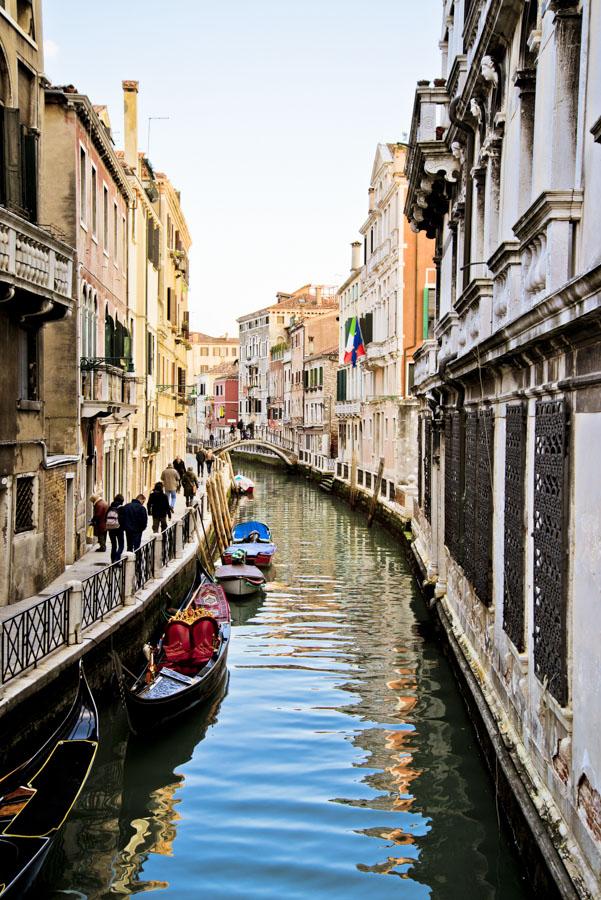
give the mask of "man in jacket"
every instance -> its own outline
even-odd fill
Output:
[[[155,485],[153,490],[150,494],[147,506],[148,514],[152,517],[153,523],[153,532],[157,534],[160,526],[162,531],[166,530],[167,526],[167,517],[171,518],[172,512],[168,498],[164,491],[162,482],[158,481]]]
[[[120,508],[120,521],[125,531],[128,551],[135,551],[140,547],[142,535],[147,526],[148,520],[148,515],[144,504],[146,499],[143,494],[139,494],[135,499]]]
[[[169,503],[172,510],[175,508],[177,491],[180,485],[180,478],[179,474],[173,466],[168,465],[161,474],[160,479],[162,482],[169,499]]]
[[[204,477],[205,452],[203,447],[199,447],[196,453],[197,469],[197,473],[199,477]]]
[[[91,523],[94,528],[94,534],[98,539],[99,546],[96,548],[96,552],[102,552],[106,551],[106,539],[107,533],[106,522],[106,518],[108,510],[108,504],[100,495],[91,495],[89,499],[93,506],[93,513]]]

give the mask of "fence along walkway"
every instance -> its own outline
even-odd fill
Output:
[[[118,562],[108,566],[82,581],[72,581],[67,587],[53,595],[41,599],[31,606],[0,621],[0,686],[33,666],[60,647],[82,642],[81,632],[100,621],[109,613],[121,606],[133,603],[135,593],[143,588],[151,579],[160,577],[161,571],[173,559],[181,556],[184,544],[194,541],[195,530],[192,517],[196,515],[197,507],[189,510],[165,531],[154,536],[133,553],[127,554]]]

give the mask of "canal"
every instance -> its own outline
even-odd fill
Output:
[[[227,691],[211,707],[144,740],[129,739],[120,706],[101,709],[102,742],[99,760],[46,872],[42,897],[105,898],[143,893],[163,898],[392,898],[520,898],[529,896],[513,851],[499,825],[494,788],[484,768],[453,674],[440,648],[397,541],[377,525],[368,531],[363,517],[307,481],[277,469],[243,463],[242,470],[258,482],[255,500],[242,500],[239,516],[269,521],[279,548],[267,595],[235,606]]]

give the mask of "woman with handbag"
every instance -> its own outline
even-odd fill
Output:
[[[119,508],[124,504],[124,498],[122,494],[117,494],[107,511],[106,518],[106,527],[111,543],[111,564],[119,561],[124,550],[124,544],[125,538],[124,533],[124,529],[119,516]]]
[[[94,529],[94,535],[97,537],[99,545],[96,549],[96,552],[102,552],[106,551],[106,536],[107,532],[106,523],[106,518],[108,510],[108,503],[99,495],[92,494],[89,499],[93,506],[93,513],[91,523]]]
[[[182,476],[182,485],[184,492],[186,504],[187,507],[192,506],[194,496],[196,495],[198,488],[198,480],[194,472],[192,467],[188,467]]]

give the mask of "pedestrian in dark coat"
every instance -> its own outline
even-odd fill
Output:
[[[121,558],[124,548],[125,535],[123,526],[120,515],[124,500],[123,495],[117,494],[108,509],[106,519],[107,530],[111,544],[111,563],[115,563]]]
[[[99,546],[95,552],[104,552],[106,549],[106,536],[107,532],[106,525],[106,518],[108,510],[108,503],[99,495],[91,495],[89,499],[93,506],[93,513],[91,523],[94,528],[94,534],[98,539]]]
[[[182,477],[182,485],[185,497],[187,507],[192,506],[194,497],[198,489],[198,481],[191,467],[189,467]]]
[[[196,453],[197,469],[197,473],[200,478],[204,475],[205,453],[204,448],[200,447]]]
[[[180,456],[176,456],[173,462],[173,467],[177,472],[181,480],[186,471],[186,464]]]
[[[159,526],[163,532],[167,527],[167,519],[171,517],[172,511],[167,494],[164,491],[162,482],[158,481],[155,485],[153,490],[150,494],[147,506],[148,514],[152,517],[153,523],[153,532],[158,534]]]
[[[209,447],[206,453],[205,460],[207,468],[207,475],[210,476],[214,460],[213,450]]]
[[[140,547],[142,535],[147,526],[148,520],[148,515],[144,504],[146,500],[144,494],[139,494],[135,499],[121,507],[121,519],[125,532],[128,551],[135,551]]]

